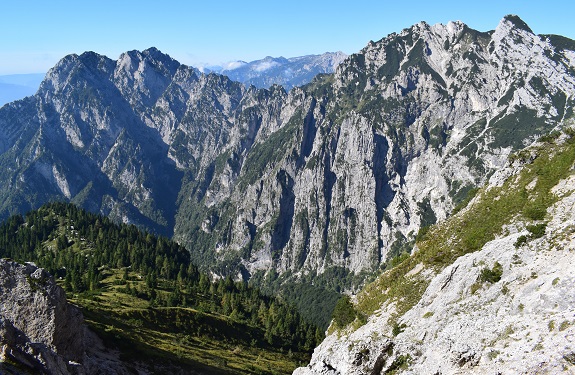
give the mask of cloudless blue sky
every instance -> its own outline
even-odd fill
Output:
[[[359,51],[371,40],[375,41],[424,20],[430,24],[459,20],[480,31],[492,30],[506,14],[517,14],[538,34],[559,34],[575,39],[575,7],[572,0],[492,0],[466,1],[462,0],[428,1],[351,0],[347,1],[293,0],[288,2],[264,1],[237,1],[115,0],[83,1],[79,0],[7,0],[0,3],[0,74],[45,72],[66,54],[93,51],[115,59],[123,52],[135,49],[141,50],[154,46],[183,63],[195,66],[222,63],[234,60],[250,61],[269,56],[291,57],[339,50],[349,54]]]

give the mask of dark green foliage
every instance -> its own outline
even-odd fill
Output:
[[[563,357],[566,361],[572,365],[575,365],[575,352],[572,352],[565,354]]]
[[[407,325],[403,323],[401,324],[395,322],[392,328],[392,335],[395,336],[396,336],[403,332],[407,326]]]
[[[431,227],[431,226],[427,225],[429,226],[422,226],[420,227],[416,236],[416,242],[419,242],[425,240],[425,237],[426,235],[429,231]]]
[[[397,231],[395,235],[395,240],[389,248],[387,256],[386,263],[382,265],[381,269],[388,269],[394,267],[401,262],[409,257],[414,244],[414,240],[408,240],[404,235]]]
[[[245,167],[242,171],[238,182],[240,186],[244,186],[252,184],[262,177],[268,165],[276,163],[282,158],[286,156],[286,151],[290,145],[290,141],[294,138],[298,129],[301,125],[298,121],[303,121],[300,116],[294,115],[288,124],[271,135],[268,139],[261,143],[256,144],[249,152],[244,163]]]
[[[523,235],[519,237],[518,238],[514,245],[517,249],[518,248],[524,244],[530,239],[535,239],[543,237],[545,235],[546,227],[547,223],[538,223],[540,224],[527,225],[526,228],[530,233],[530,235],[528,236]]]
[[[535,239],[544,236],[546,229],[546,223],[542,223],[538,224],[532,225],[527,225],[526,229],[531,233],[531,238]]]
[[[527,243],[528,237],[524,235],[523,235],[519,237],[518,238],[514,244],[515,247],[518,248],[522,246],[523,244]]]
[[[540,142],[544,142],[549,143],[551,144],[555,142],[560,135],[561,133],[558,131],[553,131],[548,134],[542,136],[538,139]]]
[[[404,369],[406,369],[409,365],[410,360],[411,362],[411,357],[408,355],[399,355],[399,356],[395,358],[391,365],[388,368],[383,374],[394,374],[398,371]]]
[[[575,51],[575,40],[565,37],[564,36],[548,34],[549,35],[541,35],[541,37],[546,38],[550,41],[557,51],[562,51],[566,50]]]
[[[459,201],[453,210],[451,215],[454,215],[461,210],[466,207],[473,198],[478,194],[479,188],[466,187],[461,189],[453,198],[454,202]],[[461,200],[462,195],[466,197]]]
[[[491,269],[487,268],[487,267],[482,269],[479,277],[480,281],[485,282],[494,283],[499,282],[503,273],[503,269],[502,265],[498,262],[496,262]]]
[[[546,212],[546,207],[544,203],[540,201],[531,201],[533,202],[528,202],[525,206],[523,212],[524,216],[530,219],[535,220],[542,220],[545,218]]]
[[[491,124],[493,140],[490,147],[507,147],[511,146],[515,149],[519,149],[523,147],[522,140],[528,138],[529,135],[545,132],[546,128],[545,119],[537,117],[537,111],[529,108],[516,108],[515,112],[503,116],[496,121],[493,119]]]
[[[264,296],[256,289],[243,282],[234,282],[230,277],[213,282],[190,262],[190,255],[188,251],[173,241],[138,230],[135,226],[117,225],[107,218],[84,211],[71,204],[61,203],[50,203],[24,216],[19,215],[11,217],[0,226],[0,256],[14,259],[21,262],[32,261],[51,272],[57,278],[62,278],[64,289],[72,293],[92,292],[98,295],[101,280],[113,270],[123,270],[123,278],[117,281],[126,287],[124,292],[149,301],[151,307],[187,307],[225,316],[239,324],[257,327],[265,337],[258,339],[270,346],[298,351],[311,351],[322,338],[315,326],[305,322],[294,308],[275,298]],[[142,281],[135,284],[129,278],[127,270],[139,275]]]
[[[357,315],[357,313],[349,296],[345,295],[338,300],[334,309],[332,318],[334,322],[338,328],[343,328],[354,321]]]
[[[400,264],[404,261],[409,258],[410,254],[405,252],[404,252],[392,258],[388,263],[386,269],[394,268],[395,267]]]
[[[533,32],[530,28],[521,18],[516,15],[509,15],[505,16],[505,20],[507,20],[513,23],[516,27],[520,29],[528,32],[533,33]]]
[[[328,327],[332,313],[336,303],[341,296],[338,292],[306,282],[293,282],[282,285],[280,292],[285,299],[292,302],[297,308],[301,315],[324,331]]]
[[[418,212],[421,217],[421,226],[429,226],[434,224],[437,222],[437,218],[431,206],[430,198],[426,196],[421,202],[417,202]]]

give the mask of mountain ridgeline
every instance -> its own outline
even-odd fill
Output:
[[[326,53],[319,55],[310,55],[291,58],[283,58],[285,57],[274,58],[269,56],[263,59],[250,62],[237,61],[228,64],[222,67],[214,67],[204,68],[203,72],[208,73],[212,72],[224,75],[235,81],[244,83],[246,86],[253,85],[258,88],[268,88],[275,84],[281,85],[288,91],[294,87],[303,85],[309,83],[317,74],[333,73],[338,65],[348,56],[341,52],[334,53]]]
[[[173,238],[190,251],[192,261],[215,274],[242,278],[272,288],[296,280],[313,281],[314,287],[338,291],[356,289],[367,277],[387,266],[393,258],[409,250],[419,230],[447,217],[455,205],[499,167],[505,164],[509,154],[559,126],[562,120],[572,116],[575,87],[575,42],[560,36],[536,35],[517,16],[506,16],[493,32],[478,32],[459,22],[431,26],[423,22],[372,43],[340,64],[335,73],[317,76],[310,84],[287,91],[278,85],[265,89],[250,88],[217,74],[204,75],[155,49],[126,52],[115,61],[91,52],[66,57],[50,70],[36,95],[0,108],[0,212],[2,217],[34,208],[50,200],[63,199],[122,223],[131,223]]]

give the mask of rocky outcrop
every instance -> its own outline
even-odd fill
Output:
[[[10,360],[20,363],[38,372],[57,374],[80,373],[85,354],[83,316],[79,309],[66,303],[65,292],[55,284],[51,276],[45,271],[30,264],[22,265],[2,259],[0,263],[0,310],[2,353],[2,361]]]
[[[105,348],[101,340],[85,326],[83,316],[80,310],[67,302],[63,289],[56,284],[50,274],[31,263],[21,264],[5,259],[0,259],[0,372],[10,374],[44,374],[57,375],[80,374],[128,374],[125,364],[120,361],[118,353],[111,348]]]

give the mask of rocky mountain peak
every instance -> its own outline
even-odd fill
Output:
[[[214,72],[225,75],[236,81],[243,82],[246,86],[253,85],[259,88],[268,88],[275,84],[283,85],[285,89],[290,90],[295,87],[310,82],[312,78],[318,74],[332,73],[339,64],[345,59],[346,55],[341,52],[330,53],[330,51],[320,55],[311,55],[288,58],[267,56],[263,59],[250,62],[237,61],[222,67],[213,67],[209,69],[205,69],[205,72]]]
[[[505,24],[509,25],[507,26],[508,28],[510,24],[513,27],[527,32],[533,34],[533,32],[531,28],[518,16],[513,14],[509,14],[504,17],[501,21],[498,27],[503,27],[504,23]]]

